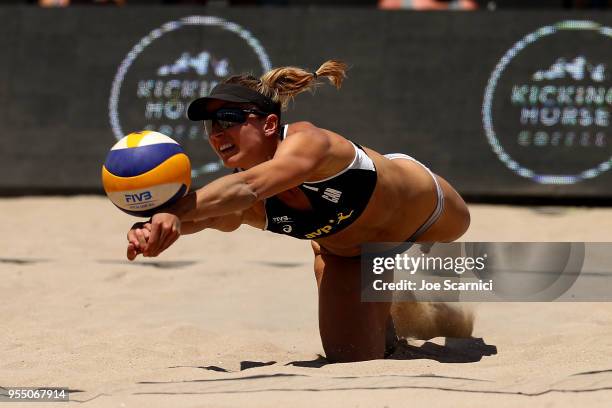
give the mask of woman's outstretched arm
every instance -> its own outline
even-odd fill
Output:
[[[166,246],[160,249],[158,254],[169,247],[181,235],[193,234],[201,231],[205,229],[214,229],[225,232],[230,232],[238,229],[244,220],[243,212],[235,212],[223,216],[213,217],[197,221],[188,221],[180,223],[180,229],[173,240],[169,240]],[[143,254],[151,234],[151,230],[152,226],[150,222],[144,223],[135,223],[128,233],[127,237],[128,241],[127,256],[128,260],[134,260],[138,254]],[[151,256],[148,252],[144,256]]]

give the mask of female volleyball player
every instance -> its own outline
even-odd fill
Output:
[[[244,75],[230,77],[213,89],[210,96],[196,100],[189,105],[188,116],[193,121],[203,121],[212,147],[227,167],[235,169],[234,173],[220,178],[186,196],[165,212],[154,215],[149,222],[135,224],[128,234],[127,258],[133,260],[139,253],[151,257],[158,256],[182,234],[195,233],[207,228],[231,232],[243,224],[313,242],[315,276],[319,290],[319,323],[322,342],[327,358],[332,361],[353,361],[382,358],[389,338],[391,302],[360,302],[360,244],[367,242],[448,242],[459,238],[469,226],[469,214],[464,201],[446,181],[412,158],[403,154],[384,155],[357,144],[332,131],[304,122],[281,125],[281,112],[295,95],[313,88],[318,79],[325,77],[339,89],[345,76],[346,65],[337,61],[327,61],[314,73],[293,67],[281,67],[266,73],[260,78]],[[472,323],[464,324],[465,316],[442,310],[424,317],[413,307],[414,319],[407,319],[407,325],[422,325],[421,334],[430,337],[437,335],[470,336]]]

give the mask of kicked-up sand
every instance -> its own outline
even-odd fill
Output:
[[[66,387],[72,390],[70,403],[25,403],[12,406],[161,407],[421,407],[610,406],[612,399],[612,303],[483,303],[470,305],[475,314],[473,339],[436,338],[428,341],[408,340],[389,359],[354,363],[328,364],[324,358],[317,327],[317,296],[309,243],[245,227],[233,233],[210,231],[184,237],[158,258],[140,258],[132,264],[125,260],[125,233],[136,219],[123,214],[104,197],[86,196],[0,199],[0,318],[0,386]],[[547,208],[471,205],[472,224],[463,241],[612,241],[612,209],[560,207]]]

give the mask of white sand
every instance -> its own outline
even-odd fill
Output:
[[[324,364],[317,328],[317,301],[309,244],[245,227],[231,234],[211,231],[183,237],[158,259],[139,259],[135,264],[124,261],[125,233],[135,219],[119,212],[104,197],[0,199],[0,299],[0,386],[60,386],[83,391],[70,395],[73,400],[88,401],[84,406],[117,407],[269,407],[273,406],[412,407],[539,406],[610,406],[612,394],[612,304],[600,303],[484,303],[476,306],[475,337],[483,340],[449,340],[415,341],[397,352],[394,359],[345,364]],[[543,209],[472,205],[472,227],[463,240],[528,241],[612,241],[612,209],[561,208]],[[59,407],[66,404],[37,404],[33,405]]]

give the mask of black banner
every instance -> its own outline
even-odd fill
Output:
[[[324,85],[313,95],[300,95],[283,119],[288,122],[305,119],[383,153],[402,152],[413,156],[447,179],[465,196],[509,198],[534,197],[612,198],[611,147],[608,132],[612,102],[612,58],[608,51],[612,42],[611,14],[530,13],[520,12],[428,13],[356,9],[208,8],[79,8],[59,9],[0,8],[0,45],[4,58],[0,59],[0,117],[2,121],[0,191],[5,193],[74,192],[101,191],[100,167],[108,150],[121,135],[146,128],[163,132],[183,145],[192,160],[196,187],[224,173],[198,125],[185,119],[187,102],[206,93],[225,75],[247,71],[259,75],[271,67],[293,65],[315,69],[328,58],[342,59],[350,64],[349,77],[340,91]]]

